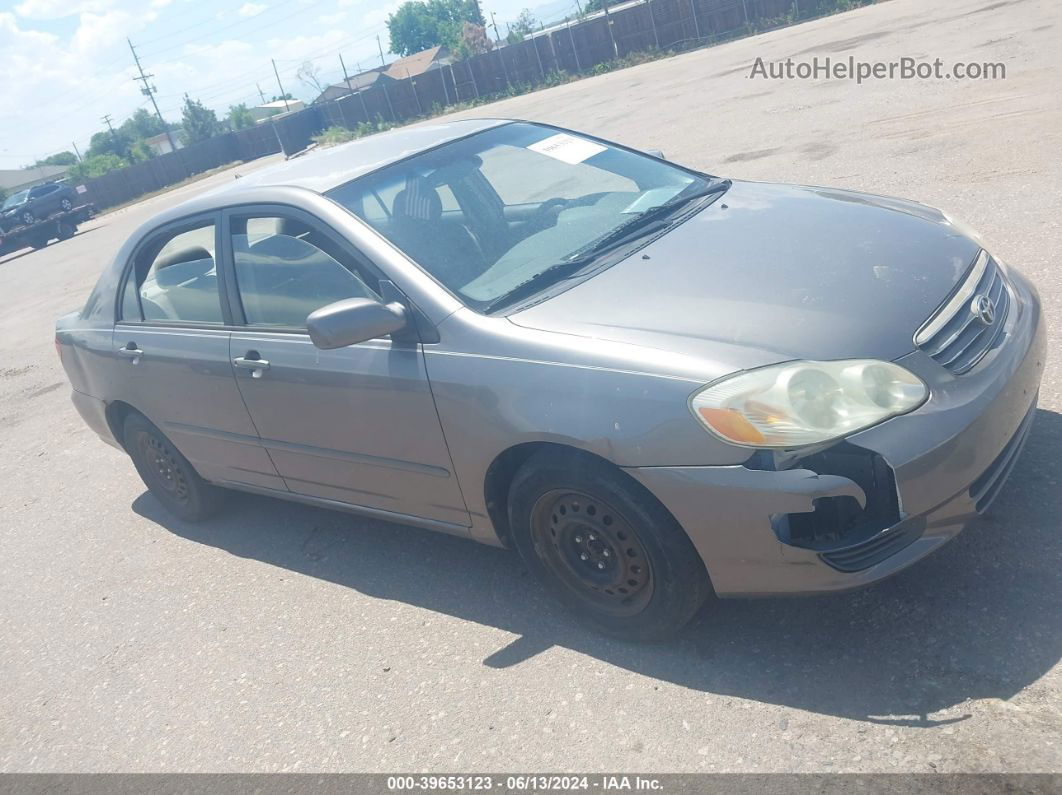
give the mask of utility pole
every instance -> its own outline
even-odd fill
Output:
[[[344,78],[344,83],[347,89],[348,96],[354,93],[350,85],[350,80],[345,64],[343,57],[341,53],[339,53],[339,58],[341,65]]]
[[[386,63],[379,34],[377,34],[376,38],[378,45],[379,53],[382,67],[386,67]]]
[[[500,45],[500,36],[494,13],[492,10],[490,14],[492,24],[495,31],[497,44]]]
[[[347,96],[351,96],[355,93],[350,85],[350,79],[341,53],[339,53],[339,58],[343,72],[345,82],[348,92]],[[356,92],[359,97],[363,113],[367,124],[370,120],[365,103],[365,101],[360,89]],[[358,66],[360,75],[360,63]]]
[[[74,151],[79,163],[83,163],[83,159],[77,146],[76,142],[71,141]]]
[[[607,27],[615,59],[619,58],[617,43],[616,43],[612,26],[612,22],[610,17],[609,10],[608,0],[603,0],[603,9]]]
[[[271,59],[272,64],[280,92],[281,98],[283,99],[285,106],[285,112],[290,112],[290,107],[288,103],[286,92],[285,92],[281,82],[275,61],[275,59]]]
[[[259,84],[256,81],[256,88],[260,96],[261,102],[263,105],[266,104],[266,98]]]
[[[165,121],[158,107],[155,97],[157,90],[154,85],[149,83],[149,79],[153,77],[153,74],[145,74],[131,39],[127,38],[127,42],[129,46],[137,68],[141,77],[133,79],[143,83],[143,88],[141,88],[141,93],[149,97],[155,110],[156,114],[166,133],[171,151],[176,152],[177,148],[169,126]]]
[[[114,142],[116,155],[117,154],[121,155],[122,146],[117,134],[117,133],[112,124],[112,119],[109,113],[101,118],[101,121],[105,123],[111,134]]]

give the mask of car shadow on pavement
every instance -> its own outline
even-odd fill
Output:
[[[566,647],[638,673],[700,691],[743,698],[859,720],[929,728],[964,719],[961,703],[969,699],[1008,699],[1049,672],[1062,655],[1062,578],[1060,574],[1062,491],[1057,456],[1062,447],[1062,415],[1041,409],[1024,453],[994,508],[943,549],[892,579],[860,592],[822,597],[712,601],[678,640],[652,645],[623,643],[586,631],[544,594],[512,553],[457,538],[266,498],[238,494],[222,516],[197,526],[174,520],[147,492],[135,500],[133,510],[184,538],[345,586],[375,598],[396,600],[517,634],[520,638],[489,655],[482,663],[497,668],[513,666],[552,646]],[[933,713],[948,709],[949,717],[933,719]]]

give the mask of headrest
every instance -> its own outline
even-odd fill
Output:
[[[435,221],[441,218],[442,210],[442,202],[437,192],[425,178],[418,176],[407,177],[405,188],[396,195],[393,205],[393,214],[396,219],[408,218],[425,221]]]
[[[157,260],[155,264],[155,270],[159,271],[171,266],[183,263],[193,262],[203,260],[212,260],[212,256],[205,248],[196,246],[179,250]]]

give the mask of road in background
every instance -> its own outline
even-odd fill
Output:
[[[75,415],[52,344],[53,318],[81,304],[105,262],[133,229],[153,212],[233,177],[227,172],[88,223],[71,241],[0,261],[0,741],[0,769],[30,771],[608,770],[665,771],[1038,771],[1062,769],[1062,577],[1062,486],[1062,368],[1048,364],[1035,432],[993,512],[924,563],[868,591],[822,598],[715,603],[676,643],[630,646],[588,634],[545,597],[509,553],[457,539],[262,498],[237,497],[223,517],[195,527],[174,520],[146,493],[126,457],[97,440]],[[998,254],[1030,275],[1044,297],[1054,351],[1062,344],[1062,230],[1062,72],[1056,52],[1062,27],[1054,0],[961,0],[944,4],[896,1],[497,103],[463,115],[524,117],[576,127],[726,176],[839,186],[907,197],[944,207],[982,230]],[[903,56],[1006,63],[1008,79],[993,81],[768,81],[747,78],[754,60],[817,55],[887,61]]]

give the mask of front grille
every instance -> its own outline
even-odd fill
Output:
[[[970,487],[969,492],[970,496],[975,502],[975,508],[979,514],[985,512],[997,496],[1017,460],[1027,438],[1036,413],[1036,400],[1018,429],[998,456]]]
[[[969,274],[956,293],[930,319],[916,335],[915,342],[925,352],[941,365],[956,375],[969,371],[988,353],[1001,337],[1012,299],[1004,274],[993,258],[982,250]],[[980,297],[986,297],[995,309],[990,323],[973,309]]]

